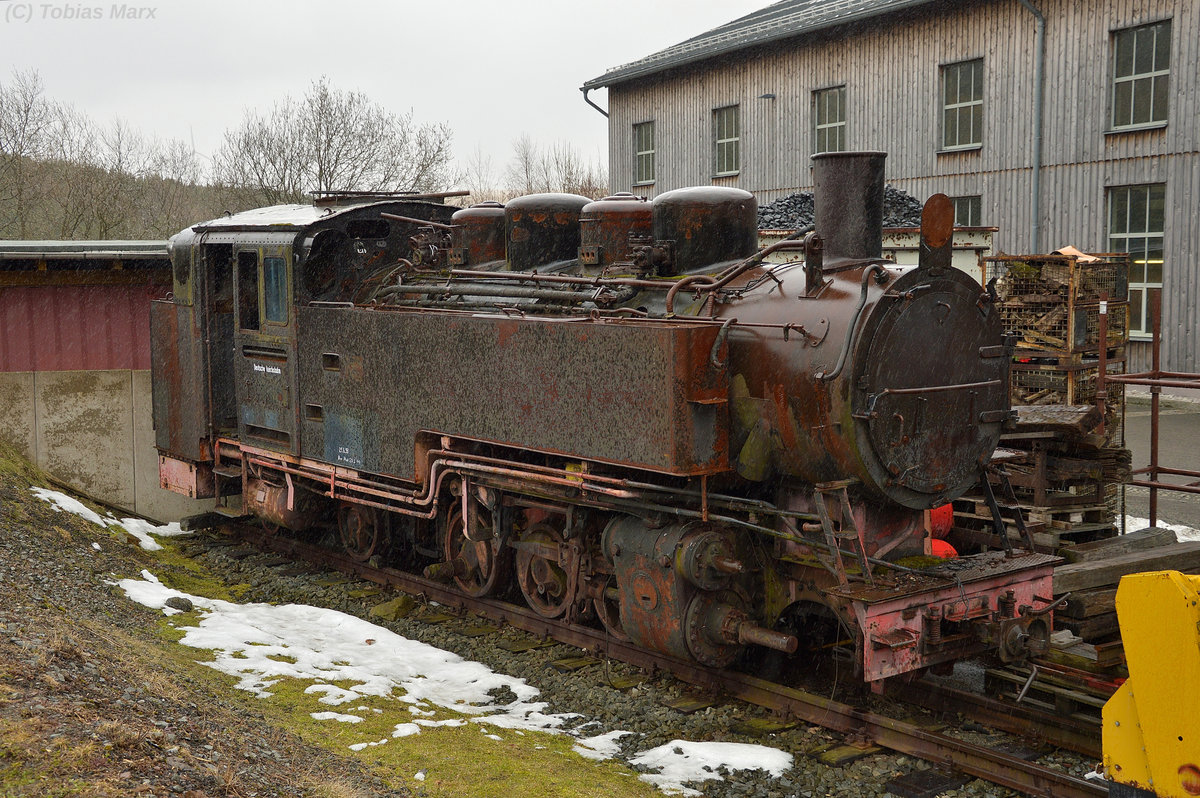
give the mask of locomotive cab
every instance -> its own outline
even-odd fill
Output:
[[[335,196],[314,205],[282,205],[231,215],[191,227],[170,239],[174,281],[172,297],[151,304],[153,396],[161,485],[196,498],[212,498],[222,493],[217,483],[224,477],[228,493],[238,493],[241,474],[213,472],[220,439],[234,439],[261,449],[299,457],[301,405],[296,363],[299,331],[297,307],[312,301],[349,301],[382,279],[411,248],[410,237],[425,221],[446,222],[455,209],[442,203],[410,199],[353,198],[348,203]],[[381,213],[403,216],[407,221],[387,220]]]

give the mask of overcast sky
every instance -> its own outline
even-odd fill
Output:
[[[606,0],[599,2],[532,0],[322,0],[206,0],[202,2],[148,0],[141,18],[119,18],[118,9],[140,8],[119,3],[0,0],[0,80],[7,82],[14,70],[35,69],[42,77],[48,98],[75,105],[103,124],[120,117],[146,133],[193,142],[197,151],[207,156],[219,147],[224,130],[238,122],[247,106],[266,106],[286,94],[301,95],[314,79],[326,74],[336,88],[358,90],[395,112],[412,110],[417,121],[446,121],[454,131],[454,151],[465,162],[479,146],[501,172],[515,138],[527,132],[539,143],[571,142],[586,159],[606,162],[607,120],[583,102],[579,86],[605,72],[768,5],[771,0]],[[590,94],[603,107],[608,106],[604,90]]]

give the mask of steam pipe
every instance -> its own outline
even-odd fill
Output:
[[[1042,169],[1043,145],[1045,37],[1046,21],[1041,12],[1028,0],[1018,0],[1036,19],[1034,76],[1035,90],[1033,160],[1032,166],[1031,197],[1032,210],[1031,235],[1032,252],[1037,253],[1041,252],[1040,237],[1040,178]]]
[[[401,294],[453,295],[464,296],[491,296],[513,298],[546,299],[571,302],[596,301],[598,293],[604,289],[598,289],[594,292],[551,289],[506,285],[454,284],[418,285],[405,284],[390,286],[377,292],[380,297]]]
[[[394,220],[432,227],[449,231],[454,229],[454,225],[445,224],[437,222],[399,215],[386,212],[381,212],[381,217]]]

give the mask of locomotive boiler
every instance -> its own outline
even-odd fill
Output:
[[[455,210],[433,197],[328,197],[314,205],[261,209],[200,224],[172,238],[175,293],[152,307],[154,407],[162,484],[195,497],[215,497],[222,513],[257,516],[269,529],[319,535],[330,529],[351,556],[422,570],[474,597],[518,598],[547,618],[602,625],[614,637],[709,666],[744,666],[765,648],[797,665],[818,649],[838,649],[870,683],[989,651],[1009,660],[1025,657],[1047,645],[1052,557],[1025,551],[982,552],[943,562],[927,557],[927,511],[954,499],[977,481],[1008,418],[1008,346],[991,295],[949,263],[953,209],[942,194],[925,204],[920,265],[904,268],[881,258],[883,153],[839,153],[815,157],[816,227],[761,251],[757,245],[755,198],[735,188],[697,187],[642,198],[542,194]],[[763,261],[780,249],[793,257],[781,265]]]

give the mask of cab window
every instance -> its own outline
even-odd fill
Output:
[[[263,262],[263,278],[264,310],[265,320],[270,323],[281,324],[288,324],[288,305],[286,263],[285,258],[275,257],[264,257]]]
[[[244,251],[237,254],[238,304],[239,327],[244,330],[251,330],[256,331],[260,329],[259,310],[259,284],[258,279],[259,255],[257,251]]]

